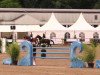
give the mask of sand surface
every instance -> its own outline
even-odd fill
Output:
[[[6,54],[0,54],[0,75],[100,75],[100,69],[92,68],[94,69],[88,68],[72,68],[68,67],[70,66],[70,60],[60,59],[41,59],[37,58],[36,61],[36,66],[22,66],[8,65],[3,65],[2,62],[3,59],[8,57],[8,55]],[[62,56],[69,56],[67,55],[59,55]]]

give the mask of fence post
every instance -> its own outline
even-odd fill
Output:
[[[1,49],[2,53],[6,53],[6,38],[2,38],[1,41],[2,39],[2,45]]]

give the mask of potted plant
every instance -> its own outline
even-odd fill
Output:
[[[20,48],[18,44],[19,43],[14,42],[13,43],[9,45],[7,49],[7,53],[10,55],[12,62],[13,65],[17,65],[17,64],[19,57],[20,52]]]
[[[89,68],[93,68],[94,66],[94,61],[96,56],[96,52],[95,47],[93,44],[89,45],[83,44],[83,50],[84,48],[83,56],[83,60],[87,63]]]
[[[94,45],[96,48],[98,44],[97,40],[99,39],[90,39],[90,44],[91,42],[93,46]]]

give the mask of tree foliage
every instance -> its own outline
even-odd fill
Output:
[[[64,8],[68,9],[72,9],[70,8],[75,9],[89,9],[96,8],[100,8],[100,1],[98,0],[1,0],[0,3],[0,7],[8,7],[6,8],[10,7],[14,7],[15,9],[15,7],[30,8],[63,8],[64,10]]]
[[[99,0],[96,4],[95,2],[94,9],[100,9],[100,2]]]
[[[4,0],[0,1],[0,7],[3,8],[17,8],[21,7],[21,6],[17,0]]]

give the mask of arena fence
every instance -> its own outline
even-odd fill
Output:
[[[34,55],[34,53],[39,54],[70,54],[70,52],[65,52],[65,51],[70,49],[67,47],[61,47],[63,48],[59,47],[33,47],[34,49],[37,48],[35,49],[41,50],[42,49],[47,51],[48,50],[52,50],[53,52],[40,52],[42,51],[37,52],[33,52]],[[39,58],[52,59],[69,59],[69,57],[61,57],[55,56],[56,57],[52,56],[47,57],[49,56],[44,57],[38,56],[34,57],[33,55],[33,58]],[[58,50],[62,50],[59,52],[57,52]],[[55,51],[56,52],[54,52],[54,51]],[[64,51],[64,52],[63,53],[63,51]]]
[[[27,53],[26,56],[25,56],[19,61],[18,65],[21,65],[21,66],[30,66],[33,65],[33,62],[35,61],[34,58],[45,58],[45,59],[65,59],[66,61],[67,59],[73,60],[71,61],[71,67],[83,67],[84,66],[84,63],[82,61],[77,59],[77,62],[76,62],[76,59],[75,62],[73,61],[76,58],[76,48],[80,48],[80,51],[82,51],[82,45],[81,42],[78,41],[73,42],[70,47],[64,47],[64,48],[63,47],[33,47],[32,44],[29,41],[25,41],[21,43],[21,50],[24,50],[25,49],[25,46],[27,48]],[[34,53],[36,53],[36,54],[42,54],[42,53],[45,53],[45,54],[69,54],[69,57],[63,57],[61,56],[61,57],[56,56],[54,57],[54,56],[46,56],[46,57],[41,57],[41,56],[33,56]],[[37,48],[36,49],[46,49],[46,50],[53,50],[54,51],[55,50],[55,52],[33,52],[33,49]],[[61,52],[58,52],[56,50],[61,50]],[[69,50],[69,52],[66,52],[66,50]],[[65,52],[62,52],[62,51],[65,51]],[[73,63],[74,62],[74,63]],[[76,64],[76,65],[75,65]]]

